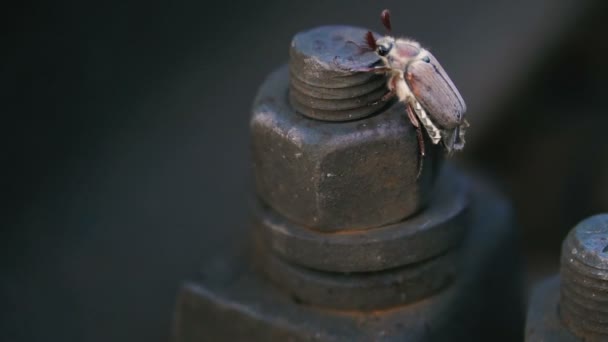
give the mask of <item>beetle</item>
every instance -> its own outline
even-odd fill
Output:
[[[387,101],[396,96],[398,100],[406,105],[407,116],[416,130],[420,153],[418,176],[420,175],[425,154],[425,149],[421,126],[424,127],[433,144],[437,144],[441,142],[450,155],[452,151],[463,149],[465,142],[465,130],[469,125],[465,118],[466,105],[461,95],[445,71],[434,56],[417,42],[411,39],[397,38],[390,35],[391,27],[390,12],[386,9],[381,12],[381,20],[387,31],[387,35],[376,39],[370,30],[364,36],[367,47],[363,50],[375,52],[381,60],[382,64],[367,68],[357,69],[351,71],[369,72],[386,74],[388,78],[387,85],[388,93],[383,96],[382,101]]]

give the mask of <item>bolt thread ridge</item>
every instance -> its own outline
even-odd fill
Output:
[[[363,118],[375,113],[386,107],[388,103],[382,97],[387,93],[386,78],[382,75],[359,71],[380,62],[377,56],[373,51],[368,51],[364,46],[363,38],[367,30],[360,28],[348,26],[323,26],[307,31],[299,33],[291,41],[289,66],[290,74],[289,97],[290,103],[298,113],[310,118],[326,121],[348,121]]]
[[[560,315],[565,325],[575,334],[582,337],[593,335],[608,338],[608,213],[591,217],[578,224],[568,235],[562,245],[560,272],[562,282],[560,300]]]

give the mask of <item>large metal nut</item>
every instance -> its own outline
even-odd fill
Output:
[[[268,282],[251,264],[258,254],[239,248],[247,237],[239,233],[227,245],[219,246],[220,253],[212,258],[205,258],[199,275],[182,286],[177,303],[174,325],[173,342],[230,341],[405,341],[418,342],[427,341],[521,341],[521,286],[522,282],[516,247],[517,232],[512,225],[512,213],[503,199],[474,180],[471,202],[471,220],[470,229],[460,249],[460,265],[458,273],[450,284],[440,291],[415,303],[399,306],[400,300],[394,302],[395,306],[385,310],[339,310],[326,307],[341,303],[322,303],[324,308],[312,303],[320,303],[318,299],[307,304],[300,291],[286,291],[287,286],[293,288],[292,283],[281,283],[282,291]],[[556,303],[560,293],[557,288],[551,313],[557,317]],[[371,294],[376,304],[384,304],[376,294]],[[306,294],[314,286],[321,285],[317,282],[307,285]],[[332,282],[325,290],[329,290],[342,283]],[[366,298],[351,298],[360,303]],[[349,292],[354,294],[357,288],[350,288]]]
[[[457,249],[422,262],[379,272],[344,273],[319,271],[289,263],[260,246],[256,255],[260,260],[259,264],[262,272],[279,288],[288,293],[298,302],[315,306],[341,310],[373,310],[390,308],[421,300],[435,294],[451,283],[456,277],[462,262]]]
[[[417,179],[419,150],[415,131],[406,116],[404,107],[398,102],[384,112],[356,121],[330,123],[307,118],[295,112],[288,102],[289,72],[285,65],[270,75],[261,87],[254,104],[251,128],[255,179],[258,194],[266,204],[295,223],[321,231],[355,230],[381,226],[399,221],[419,211],[427,202],[441,163],[440,149],[427,141],[422,174]]]
[[[345,233],[324,233],[294,224],[269,208],[257,202],[254,208],[256,234],[268,249],[282,258],[294,264],[317,270],[339,272],[365,272],[385,270],[423,261],[444,253],[460,244],[470,223],[468,218],[470,181],[455,168],[447,164],[443,169],[434,195],[427,208],[409,219],[393,224],[376,228]]]

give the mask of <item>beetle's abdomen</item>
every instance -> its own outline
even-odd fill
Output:
[[[442,128],[451,129],[457,127],[463,122],[466,106],[460,94],[447,74],[435,58],[428,52],[429,62],[417,60],[409,64],[406,70],[405,75],[406,81],[413,94],[420,103],[426,110],[436,124]]]

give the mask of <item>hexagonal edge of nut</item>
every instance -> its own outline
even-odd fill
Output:
[[[318,214],[315,192],[320,174],[318,170],[319,163],[314,161],[319,157],[320,150],[316,147],[322,145],[328,138],[321,135],[315,128],[315,122],[296,113],[290,106],[287,99],[288,81],[288,73],[286,65],[270,74],[260,88],[254,102],[250,124],[254,179],[258,196],[267,204],[290,219],[302,222],[302,218],[310,218],[314,221]],[[307,150],[307,146],[315,146]]]
[[[267,248],[292,263],[318,270],[338,272],[366,272],[383,270],[423,261],[461,244],[470,223],[470,182],[452,167],[448,167],[442,175],[437,192],[428,208],[412,218],[396,223],[376,228],[347,232],[329,233],[317,231],[291,223],[258,201],[253,206],[255,234],[263,241]]]
[[[427,202],[441,163],[440,148],[429,143],[421,177],[417,179],[419,151],[415,131],[405,117],[405,110],[401,104],[396,104],[383,113],[361,120],[337,123],[329,123],[306,118],[296,113],[288,104],[287,95],[289,76],[287,68],[283,67],[270,75],[261,87],[254,104],[251,122],[254,170],[258,195],[273,209],[296,223],[324,231],[333,231],[371,228],[399,221],[419,211]]]

